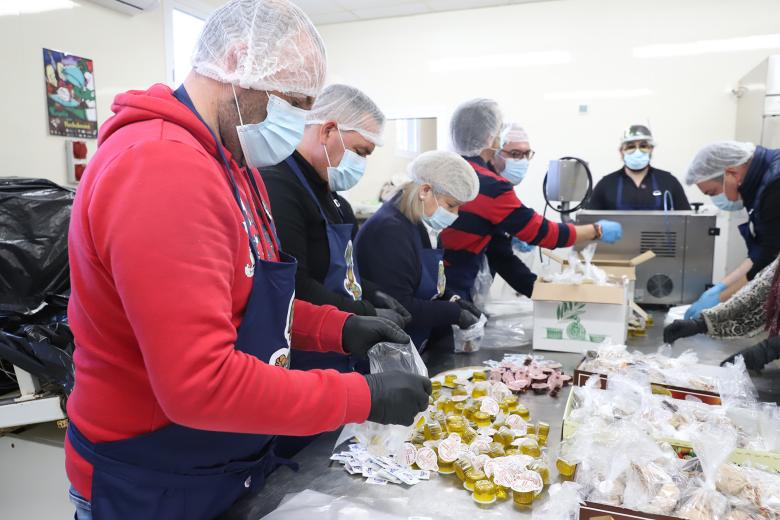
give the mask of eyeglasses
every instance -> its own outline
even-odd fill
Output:
[[[639,149],[641,152],[648,153],[653,150],[653,146],[649,143],[645,142],[630,142],[632,143],[627,143],[622,146],[622,152],[632,153]]]
[[[532,150],[523,151],[515,150],[506,151],[508,150],[500,150],[501,155],[507,158],[518,160],[523,159],[527,159],[529,160],[533,158],[536,152]]]

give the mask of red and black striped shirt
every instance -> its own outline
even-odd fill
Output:
[[[458,219],[440,234],[440,244],[445,250],[448,288],[464,297],[468,296],[482,261],[482,256],[494,236],[515,237],[530,244],[550,249],[572,246],[577,238],[574,225],[557,223],[546,219],[531,208],[524,206],[515,193],[513,185],[506,179],[488,169],[487,165],[480,157],[467,157],[468,161],[476,171],[479,181],[479,193],[476,199],[461,206]]]

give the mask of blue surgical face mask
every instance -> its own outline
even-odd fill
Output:
[[[267,115],[264,121],[256,124],[243,124],[234,87],[233,88],[234,96],[239,113],[240,125],[236,127],[242,150],[247,164],[255,168],[261,168],[278,164],[291,155],[302,139],[305,125],[306,110],[294,107],[286,101],[274,95],[269,95],[269,100],[267,106]]]
[[[624,162],[627,167],[632,170],[637,171],[642,170],[647,167],[650,161],[650,154],[638,149],[631,153],[624,154]]]
[[[523,180],[527,173],[529,166],[529,159],[505,159],[506,165],[501,175],[515,185],[519,184]]]
[[[422,218],[423,222],[429,227],[435,231],[440,231],[452,225],[459,216],[446,210],[438,205],[438,201],[434,195],[437,205],[437,207],[432,216],[428,217],[423,210]]]
[[[728,199],[724,193],[721,193],[710,197],[714,205],[720,209],[726,211],[738,211],[743,209],[744,207],[742,200],[732,201]]]
[[[342,135],[339,129],[337,129],[342,145],[344,148],[344,153],[337,167],[332,167],[327,150],[324,144],[323,146],[329,166],[327,169],[329,185],[332,191],[345,191],[350,189],[356,185],[364,174],[366,167],[366,158],[345,147]]]

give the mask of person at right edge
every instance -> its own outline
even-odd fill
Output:
[[[721,141],[705,146],[695,156],[686,176],[687,185],[696,184],[703,193],[711,196],[718,207],[728,211],[739,211],[744,207],[748,212],[749,220],[738,227],[747,247],[748,258],[722,280],[704,292],[685,314],[686,319],[696,318],[704,310],[726,300],[774,260],[780,252],[780,150],[766,148],[752,144],[733,141]]]
[[[444,251],[444,262],[448,289],[461,298],[471,301],[474,283],[486,257],[490,270],[496,272],[518,293],[531,297],[536,276],[528,276],[528,269],[517,256],[503,254],[493,256],[494,252],[511,251],[511,240],[514,236],[530,245],[537,245],[550,249],[565,247],[597,239],[609,243],[617,242],[622,237],[622,226],[617,222],[602,220],[594,224],[578,225],[558,223],[545,219],[531,208],[524,206],[517,196],[511,181],[499,175],[489,163],[499,154],[500,136],[503,125],[502,115],[498,103],[489,99],[474,99],[461,104],[454,112],[450,125],[451,140],[456,152],[462,156],[476,172],[479,182],[479,193],[475,199],[462,205],[457,220],[441,232],[439,239]]]
[[[304,12],[285,0],[233,0],[216,10],[204,25],[192,57],[193,70],[175,91],[162,84],[117,95],[112,106],[115,114],[101,126],[98,148],[86,169],[74,202],[68,237],[72,288],[68,314],[75,340],[75,387],[67,403],[69,422],[65,443],[65,463],[77,520],[161,519],[172,520],[205,520],[221,516],[239,497],[260,491],[276,466],[293,464],[274,453],[275,435],[308,435],[366,421],[408,425],[428,404],[432,384],[428,378],[401,372],[341,374],[333,370],[289,371],[291,348],[364,356],[378,342],[409,342],[407,334],[384,318],[355,316],[328,306],[320,307],[294,298],[295,261],[280,251],[263,181],[256,169],[276,164],[292,153],[302,137],[306,113],[325,82],[326,57],[322,39]]]
[[[623,164],[622,168],[603,177],[596,185],[586,207],[593,210],[616,210],[623,211],[646,210],[690,210],[690,205],[681,184],[670,172],[659,169],[651,165],[655,144],[651,131],[645,125],[631,125],[623,134],[619,151]]]
[[[663,334],[664,342],[670,344],[679,339],[701,334],[720,339],[750,338],[760,334],[766,330],[770,333],[768,338],[727,358],[721,364],[733,362],[736,356],[742,355],[748,369],[759,372],[769,363],[780,358],[780,289],[780,279],[777,274],[778,260],[777,259],[756,275],[754,279],[735,293],[728,301],[702,311],[699,317],[691,319],[676,320],[665,328]]]

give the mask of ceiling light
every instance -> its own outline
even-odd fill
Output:
[[[434,72],[469,71],[491,69],[500,69],[521,67],[551,65],[572,63],[572,54],[567,51],[541,51],[539,52],[494,54],[472,57],[451,57],[429,61],[430,70]]]
[[[640,89],[624,89],[602,90],[578,91],[554,92],[544,94],[544,100],[581,100],[604,99],[618,99],[642,97],[652,95],[653,91],[646,88]]]
[[[660,44],[637,47],[633,48],[633,56],[639,58],[650,58],[687,56],[718,53],[723,53],[776,48],[780,48],[780,34],[769,34],[744,37],[723,39],[701,40],[687,43],[669,44]]]
[[[0,4],[0,16],[28,14],[64,9],[70,9],[78,6],[73,0],[3,0]]]

